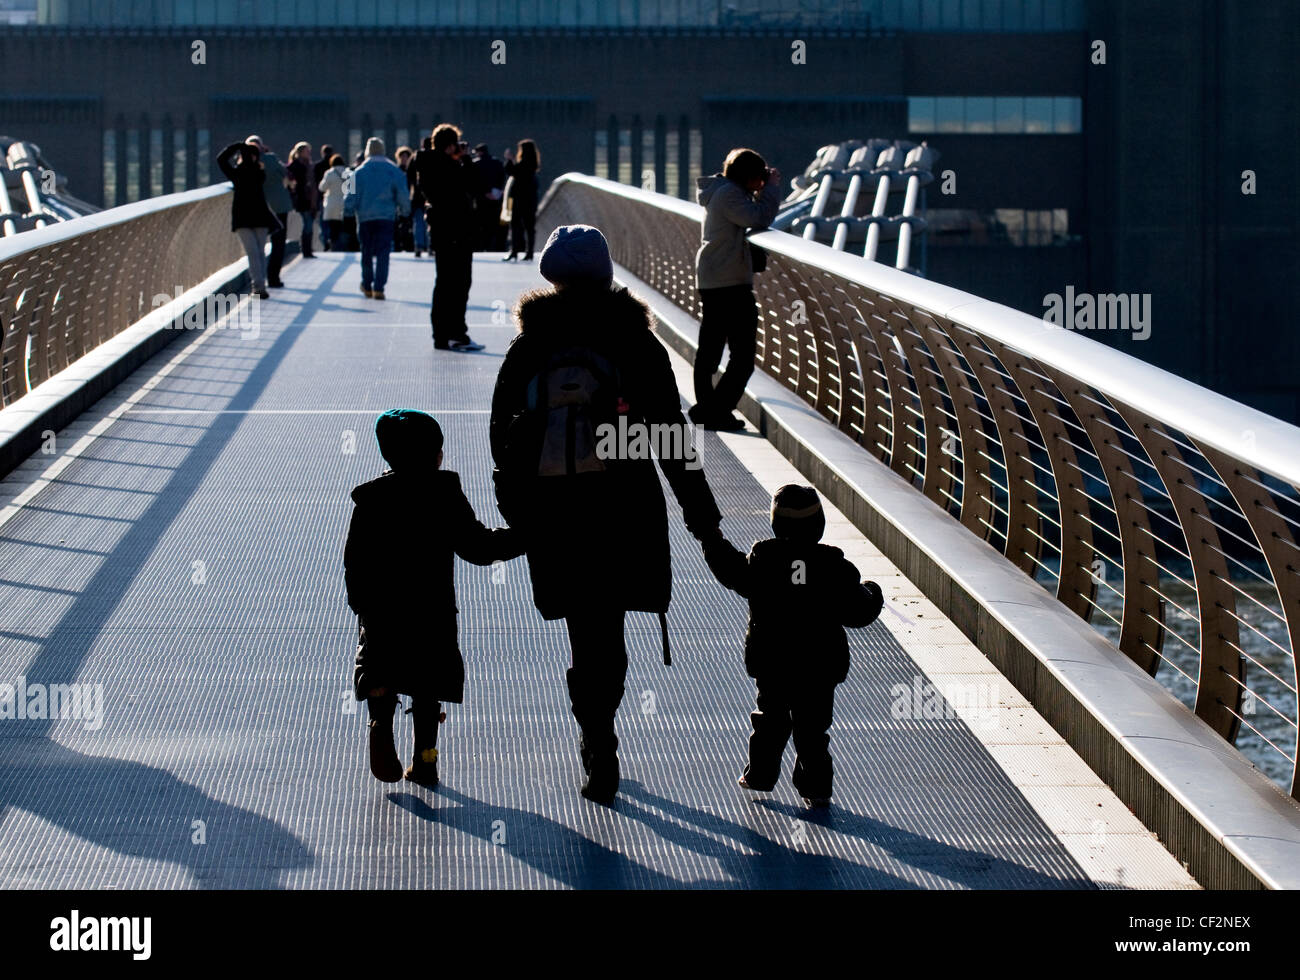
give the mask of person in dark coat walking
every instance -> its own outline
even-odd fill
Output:
[[[359,620],[359,643],[354,676],[355,698],[367,701],[370,718],[370,763],[373,774],[384,782],[397,782],[404,774],[393,742],[393,716],[399,693],[411,696],[415,747],[412,765],[405,772],[406,779],[426,785],[437,784],[437,735],[444,702],[461,703],[465,668],[457,640],[454,554],[478,566],[511,559],[523,553],[518,533],[509,529],[490,530],[478,521],[454,471],[441,470],[443,435],[436,420],[422,412],[399,408],[380,415],[375,430],[380,449],[391,470],[351,491],[355,505],[346,544],[344,562],[348,601]]]
[[[317,180],[313,176],[315,168],[313,164],[310,145],[305,142],[300,142],[293,147],[286,171],[289,182],[293,210],[298,213],[302,224],[300,241],[302,258],[306,259],[313,258],[314,226],[318,207]]]
[[[539,186],[540,154],[535,142],[529,138],[519,142],[515,158],[507,158],[505,165],[506,174],[512,179],[511,190],[511,236],[510,251],[504,260],[513,261],[522,249],[525,253],[523,257],[526,262],[533,259],[535,222],[538,204]]]
[[[266,174],[260,159],[260,148],[254,144],[232,142],[217,155],[217,165],[234,186],[232,201],[232,229],[239,238],[248,258],[251,289],[263,299],[268,299],[266,263],[266,247],[271,231],[279,226],[279,221],[267,205],[263,191]]]
[[[749,743],[749,761],[738,783],[755,792],[771,792],[777,780],[786,743],[793,736],[797,753],[792,782],[810,807],[824,807],[830,804],[833,775],[828,732],[832,723],[835,687],[847,678],[850,662],[845,626],[864,627],[877,619],[884,605],[878,584],[862,580],[840,549],[819,543],[826,523],[819,497],[812,487],[786,484],[775,493],[770,514],[774,537],[757,542],[746,556],[719,535],[704,541],[705,558],[720,583],[749,600],[750,617],[745,642],[745,667],[757,686],[756,710],[750,715],[753,727]]]
[[[333,167],[332,158],[336,155],[333,147],[324,143],[320,148],[320,159],[313,165],[312,186],[318,190],[325,173]],[[321,236],[323,251],[330,251],[332,247],[331,234],[331,228],[327,225],[323,212],[323,202],[321,208]]]
[[[719,534],[720,514],[693,449],[667,352],[655,336],[648,307],[622,288],[612,288],[612,264],[604,236],[592,226],[557,227],[541,255],[540,272],[557,288],[525,294],[515,311],[519,329],[500,368],[492,404],[490,435],[499,510],[524,539],[535,605],[545,620],[566,619],[573,658],[567,676],[573,714],[581,730],[580,755],[587,774],[582,795],[606,805],[613,802],[620,782],[615,717],[624,692],[627,657],[624,638],[624,614],[637,610],[666,615],[672,587],[667,508],[651,453],[622,452],[593,442],[608,437],[607,425],[677,434],[676,452],[659,446],[659,464],[682,508],[686,526],[698,539]]]
[[[479,177],[479,194],[476,210],[479,220],[479,237],[477,248],[483,251],[496,250],[501,230],[500,220],[503,201],[503,192],[507,176],[503,162],[493,157],[487,144],[479,144],[474,149],[473,162]]]
[[[473,254],[477,228],[474,218],[474,202],[477,195],[477,175],[460,141],[460,129],[445,122],[434,129],[432,148],[418,152],[415,162],[417,187],[425,203],[431,249],[435,255],[436,273],[430,315],[435,348],[441,350],[476,351],[484,348],[469,337],[466,316],[472,273]]]

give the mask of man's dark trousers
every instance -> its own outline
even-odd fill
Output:
[[[812,799],[829,798],[832,792],[833,770],[828,731],[833,721],[834,685],[792,685],[759,680],[756,710],[751,714],[752,732],[749,742],[749,763],[744,772],[745,778],[754,789],[767,790],[774,786],[780,774],[781,758],[788,740],[793,735],[797,756],[791,781],[802,796]]]
[[[731,414],[738,404],[754,368],[758,314],[752,286],[745,284],[701,290],[702,311],[698,347],[694,363],[694,384],[696,401],[706,415],[719,417]],[[713,376],[721,362],[724,346],[730,351],[727,367],[715,390]]]
[[[280,275],[285,253],[288,213],[275,215],[279,222],[279,230],[272,229],[270,237],[271,249],[267,264],[267,279],[269,284],[274,285],[280,284],[281,280]]]
[[[473,241],[445,243],[435,249],[436,278],[432,296],[431,319],[434,341],[445,342],[467,336],[466,312],[472,277]]]

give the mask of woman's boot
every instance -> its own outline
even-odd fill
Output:
[[[395,694],[367,698],[368,711],[370,715],[369,730],[369,755],[372,774],[381,781],[391,783],[401,781],[403,774],[402,766],[396,751],[393,733],[393,718],[397,702]]]

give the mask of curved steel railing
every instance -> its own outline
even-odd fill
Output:
[[[224,184],[146,200],[0,239],[0,408],[7,405],[147,314],[155,296],[187,290],[244,254],[230,228],[230,185]]]
[[[769,253],[768,269],[755,283],[761,313],[757,364],[1110,638],[1122,652],[1156,676],[1204,721],[1297,797],[1297,649],[1300,625],[1300,430],[1075,333],[1003,306],[783,232],[763,232],[751,237]],[[591,223],[606,231],[616,261],[697,319],[700,313],[694,270],[702,207],[599,178],[569,173],[555,181],[538,216],[541,234],[562,223]]]

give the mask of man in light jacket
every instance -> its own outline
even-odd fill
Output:
[[[345,213],[355,213],[361,250],[361,288],[366,297],[383,300],[397,217],[411,214],[406,176],[400,168],[385,156],[385,145],[381,139],[372,136],[366,143],[366,160],[352,173],[351,186],[344,203]]]
[[[781,172],[767,166],[763,158],[753,150],[737,147],[727,155],[722,173],[698,178],[698,202],[706,208],[697,258],[697,287],[701,295],[702,315],[694,372],[696,403],[689,412],[690,418],[707,429],[742,430],[745,423],[733,414],[754,367],[758,315],[753,289],[753,264],[746,231],[767,227],[776,216],[780,202]],[[729,351],[727,369],[715,389],[712,379],[721,362],[724,345]]]

